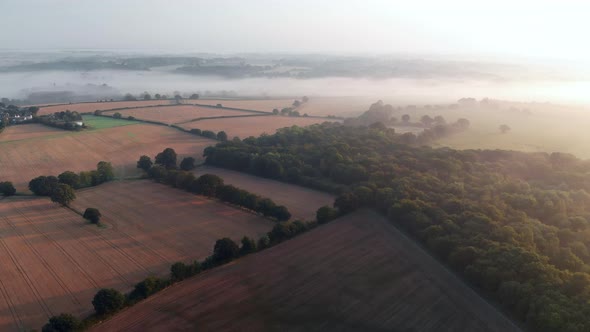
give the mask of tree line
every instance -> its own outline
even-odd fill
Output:
[[[510,151],[434,149],[427,146],[407,145],[403,137],[392,130],[378,126],[349,127],[337,124],[324,123],[303,128],[295,127],[280,129],[276,134],[236,141],[222,142],[205,150],[206,163],[213,165],[338,193],[334,205],[342,214],[364,207],[374,208],[425,246],[434,255],[495,301],[532,331],[590,331],[590,200],[590,162],[564,153],[526,153]],[[329,216],[334,212],[324,208],[323,215]]]
[[[155,162],[152,162],[149,156],[141,156],[137,163],[137,168],[143,169],[148,177],[160,183],[163,183],[192,193],[216,198],[220,200],[263,215],[278,221],[285,221],[290,219],[291,215],[286,206],[278,205],[268,198],[264,198],[234,186],[224,184],[223,179],[216,175],[210,174],[204,174],[197,178],[190,170],[195,167],[194,162],[194,158],[190,157],[184,158],[180,164],[180,170],[177,166],[177,154],[172,148],[167,148],[155,157]]]
[[[39,176],[31,180],[28,185],[30,191],[39,196],[49,196],[51,200],[64,206],[68,206],[76,197],[74,189],[77,189],[94,186],[110,181],[114,179],[114,171],[110,162],[100,161],[97,166],[96,170],[88,171],[77,173],[70,171],[66,171],[56,176]]]
[[[165,278],[150,276],[135,285],[132,291],[126,294],[111,288],[100,289],[93,298],[92,303],[94,310],[94,314],[81,320],[72,314],[62,313],[52,317],[42,328],[42,332],[66,332],[83,331],[115,314],[125,308],[135,304],[178,282],[198,275],[202,272],[230,262],[237,259],[269,248],[299,235],[314,228],[319,224],[325,223],[336,218],[341,213],[336,209],[329,207],[322,207],[317,212],[317,221],[298,221],[278,223],[268,232],[257,240],[246,236],[242,238],[239,244],[227,237],[219,239],[214,244],[213,253],[201,262],[195,259],[192,263],[177,262],[171,265],[169,277]]]

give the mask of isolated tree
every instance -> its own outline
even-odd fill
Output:
[[[155,99],[161,99],[161,95],[157,93],[154,95]]]
[[[199,99],[200,96],[198,95],[200,94],[194,93],[190,96],[190,99]]]
[[[176,103],[181,103],[182,99],[183,99],[182,96],[181,96],[178,94],[177,93],[174,97]]]
[[[217,139],[221,141],[226,141],[228,140],[228,136],[225,131],[221,131],[217,133]]]
[[[42,332],[74,332],[80,329],[81,322],[74,315],[68,314],[63,313],[57,316],[52,316],[49,320],[49,322],[42,327]]]
[[[113,114],[113,118],[117,119],[121,119],[122,118],[122,114],[118,112],[117,112]]]
[[[234,241],[229,238],[223,238],[216,241],[214,248],[213,257],[216,262],[223,262],[231,260],[238,256],[240,250],[238,246]]]
[[[191,170],[195,168],[195,159],[192,157],[186,157],[185,159],[184,157],[180,164],[180,169],[186,171],[187,171]]]
[[[147,172],[152,166],[153,164],[150,157],[145,155],[142,155],[139,159],[137,163],[137,168],[139,168]]]
[[[87,208],[84,213],[83,215],[83,219],[84,218],[95,224],[98,224],[100,221],[100,219],[102,216],[98,209],[94,208]]]
[[[92,301],[95,311],[100,316],[114,313],[121,309],[124,305],[125,301],[125,296],[118,291],[114,289],[102,289],[97,292]]]
[[[177,164],[177,155],[173,148],[167,148],[157,155],[155,159],[155,164],[157,164],[163,166],[167,169],[175,169]]]
[[[149,93],[145,92],[143,96],[143,99],[146,100],[151,100],[152,98],[152,97]]]
[[[2,194],[4,196],[11,196],[15,194],[16,192],[16,190],[12,183],[13,182],[4,181],[6,182],[0,182],[0,194]]]
[[[79,175],[71,171],[66,171],[57,176],[59,181],[59,182],[62,183],[69,185],[73,188],[76,189],[80,187],[80,182]]]
[[[407,123],[410,121],[410,115],[406,114],[405,114],[403,115],[402,116],[402,122]]]
[[[302,99],[303,102],[306,103],[310,100],[309,99],[307,96],[303,96]]]
[[[302,103],[298,100],[296,100],[291,104],[295,107],[299,107],[301,104]]]
[[[272,112],[274,115],[278,115],[279,114],[279,110],[276,108],[274,108]]]
[[[75,193],[72,187],[66,184],[60,183],[56,188],[51,195],[51,201],[61,204],[63,206],[68,206],[72,201],[76,199]]]
[[[499,126],[499,129],[502,134],[504,134],[510,131],[511,129],[508,125],[504,124],[503,124]]]

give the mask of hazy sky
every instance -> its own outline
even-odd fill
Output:
[[[590,30],[590,1],[497,0],[491,1],[423,1],[366,0],[358,1],[334,0],[136,0],[0,0],[0,48],[50,49],[61,48],[113,48],[209,52],[268,52],[395,53],[483,54],[585,60],[590,58],[590,46],[587,35]]]

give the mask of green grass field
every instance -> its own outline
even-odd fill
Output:
[[[83,120],[86,126],[91,130],[103,129],[108,128],[138,124],[141,122],[120,119],[116,119],[108,117],[97,116],[91,115],[83,115]]]

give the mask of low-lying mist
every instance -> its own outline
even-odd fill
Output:
[[[122,95],[126,93],[138,94],[147,91],[151,93],[172,94],[176,92],[183,94],[199,93],[203,96],[218,96],[225,92],[232,96],[265,97],[326,96],[345,97],[366,97],[383,100],[393,104],[420,104],[452,102],[463,97],[473,97],[479,99],[487,97],[499,99],[574,104],[590,104],[590,81],[547,81],[517,80],[505,81],[466,79],[418,79],[400,78],[378,79],[362,79],[339,77],[308,79],[284,78],[251,78],[231,79],[214,76],[196,76],[156,70],[146,71],[116,70],[99,70],[97,71],[56,71],[10,72],[0,73],[0,97],[24,99],[33,92],[58,91],[70,91],[78,95],[95,95],[95,99],[104,98],[114,94]],[[96,89],[105,83],[110,89]],[[102,96],[100,90],[107,94]]]

